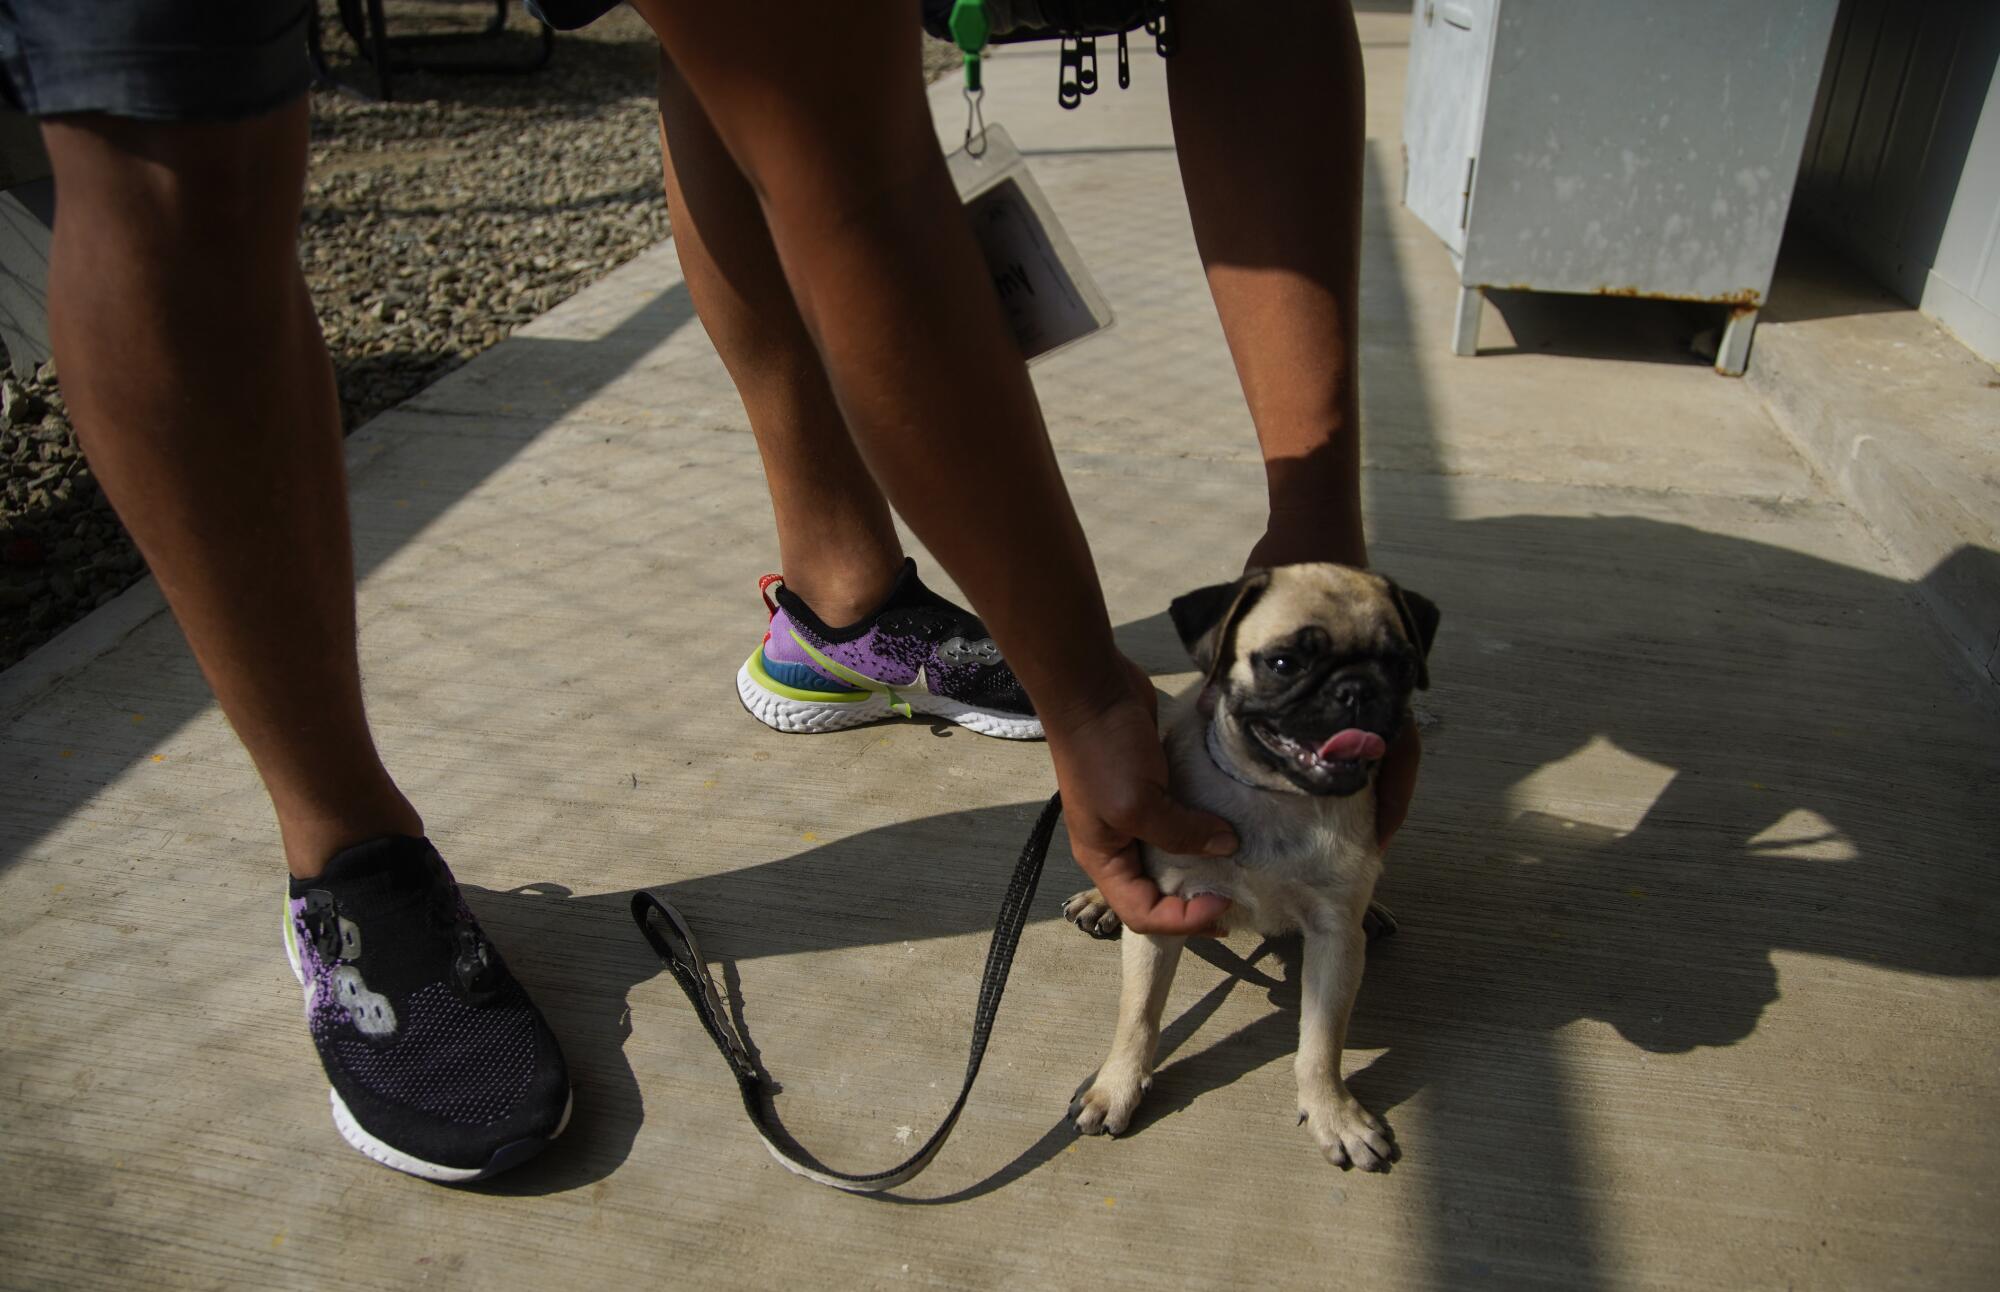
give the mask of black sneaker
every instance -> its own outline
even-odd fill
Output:
[[[334,1123],[349,1144],[386,1166],[431,1180],[458,1184],[484,1178],[535,1156],[565,1127],[571,1106],[566,1066],[552,1032],[463,902],[447,865],[426,839],[391,835],[341,851],[314,880],[292,879],[285,930],[288,959],[305,990],[306,1019],[329,1081]]]

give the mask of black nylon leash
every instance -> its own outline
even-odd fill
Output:
[[[1059,794],[1050,798],[1032,829],[1014,869],[998,912],[977,999],[964,1083],[947,1116],[917,1152],[899,1165],[867,1175],[841,1172],[819,1163],[778,1126],[769,1110],[764,1079],[747,1046],[731,1022],[690,926],[672,905],[643,890],[634,893],[630,907],[636,923],[684,991],[701,1022],[735,1075],[747,1114],[767,1149],[787,1169],[820,1183],[851,1192],[877,1192],[903,1184],[926,1169],[947,1140],[967,1102],[983,1059],[1027,914],[1034,897],[1061,807]]]

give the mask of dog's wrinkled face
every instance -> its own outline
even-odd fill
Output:
[[[1407,719],[1410,692],[1428,686],[1427,658],[1440,616],[1433,603],[1374,573],[1334,564],[1298,564],[1248,572],[1236,582],[1197,590],[1175,600],[1169,613],[1193,659],[1209,675],[1203,703],[1213,705],[1217,735],[1237,774],[1267,788],[1321,795],[1352,795],[1369,785],[1382,756]]]

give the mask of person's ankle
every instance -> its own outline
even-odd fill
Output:
[[[420,837],[425,834],[422,818],[404,796],[392,786],[387,793],[366,804],[331,814],[304,810],[280,811],[279,822],[289,873],[297,879],[317,878],[331,858],[344,849],[369,840],[394,835]]]
[[[824,624],[836,629],[850,627],[880,609],[896,586],[904,561],[900,553],[892,564],[885,569],[870,565],[826,570],[814,569],[796,577],[791,570],[786,571],[786,586],[807,605]]]

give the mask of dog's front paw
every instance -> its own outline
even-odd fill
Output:
[[[1072,1104],[1071,1113],[1078,1133],[1093,1135],[1102,1133],[1115,1136],[1124,1132],[1150,1083],[1149,1079],[1100,1072],[1090,1085]]]
[[[1116,939],[1122,933],[1122,922],[1095,887],[1069,897],[1063,907],[1064,918],[1095,939]]]
[[[1392,1133],[1386,1123],[1364,1107],[1350,1095],[1340,1091],[1328,1091],[1310,1098],[1302,1098],[1299,1113],[1300,1123],[1308,1127],[1330,1163],[1345,1168],[1352,1166],[1365,1171],[1382,1171],[1399,1155]]]

